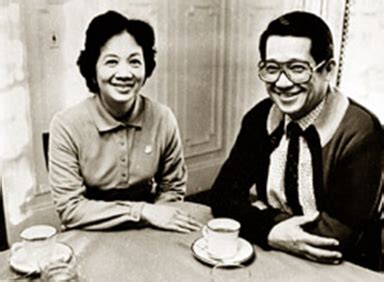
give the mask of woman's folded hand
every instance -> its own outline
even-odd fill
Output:
[[[190,215],[184,211],[180,209],[173,206],[162,205],[158,204],[144,204],[141,214],[142,219],[146,221],[150,224],[158,228],[168,230],[179,231],[177,232],[187,233],[200,230],[202,228],[202,224],[195,219]]]

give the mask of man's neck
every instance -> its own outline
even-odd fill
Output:
[[[289,122],[294,121],[304,130],[308,127],[315,122],[315,121],[320,115],[324,107],[326,100],[327,95],[325,95],[323,99],[317,104],[315,108],[313,108],[310,112],[303,116],[297,119],[292,119],[289,115],[285,115],[284,117],[285,121],[285,128]]]

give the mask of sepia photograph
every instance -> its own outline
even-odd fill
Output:
[[[332,281],[384,281],[384,18],[384,1],[378,0],[0,0],[0,281],[67,281],[75,282],[106,281],[163,282]]]

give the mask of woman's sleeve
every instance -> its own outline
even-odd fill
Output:
[[[75,127],[67,120],[61,116],[56,116],[53,120],[50,127],[49,160],[49,172],[50,186],[55,206],[64,228],[106,229],[130,222],[135,223],[140,221],[140,215],[144,203],[123,201],[119,202],[109,202],[94,200],[90,200],[84,197],[86,189],[79,164],[80,136]]]
[[[159,135],[164,137],[158,142],[162,142],[162,150],[160,158],[160,162],[158,170],[155,176],[155,179],[157,183],[157,190],[158,196],[155,203],[178,201],[183,201],[186,192],[187,172],[183,152],[183,148],[181,139],[176,119],[171,110],[167,109],[163,122],[164,126],[160,128],[164,131]]]

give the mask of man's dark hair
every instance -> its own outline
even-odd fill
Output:
[[[155,37],[153,29],[148,23],[140,20],[134,20],[128,19],[122,15],[114,11],[109,11],[105,13],[97,16],[90,22],[86,32],[85,48],[80,53],[77,64],[79,66],[80,72],[85,79],[88,87],[90,91],[97,94],[100,91],[96,81],[96,64],[99,57],[101,49],[106,43],[112,37],[126,31],[132,36],[143,51],[145,66],[145,79],[151,76],[156,65],[155,56],[156,52],[154,47],[155,43]]]
[[[326,23],[319,17],[310,13],[299,11],[295,11],[283,15],[272,21],[261,35],[259,43],[259,50],[261,59],[265,61],[266,55],[266,46],[268,38],[273,35],[282,36],[288,36],[305,37],[311,39],[311,46],[310,53],[317,64],[325,60],[333,59],[333,43],[331,31]]]

